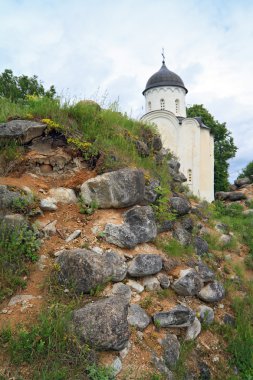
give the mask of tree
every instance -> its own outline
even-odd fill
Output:
[[[242,169],[242,171],[239,176],[239,178],[248,177],[253,176],[253,161],[252,161],[248,163],[244,169]]]
[[[214,118],[202,104],[200,105],[196,104],[187,109],[187,117],[201,117],[203,123],[208,127],[209,127],[214,137],[214,191],[226,191],[229,185],[228,176],[228,169],[229,167],[228,160],[234,157],[237,150],[237,148],[234,143],[233,137],[231,136],[231,132],[226,128],[226,123],[221,123]]]
[[[45,96],[50,98],[54,98],[56,94],[56,91],[53,85],[46,91],[41,81],[39,81],[37,76],[29,77],[25,75],[18,76],[14,76],[12,70],[6,69],[0,76],[0,97],[5,97],[9,99],[14,102],[20,100],[25,99],[27,95]]]

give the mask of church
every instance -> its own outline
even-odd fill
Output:
[[[210,202],[214,200],[214,139],[208,127],[204,125],[200,118],[186,118],[186,112],[185,97],[188,91],[185,86],[183,80],[176,74],[168,69],[165,64],[164,54],[163,57],[162,66],[159,71],[152,75],[149,79],[143,92],[145,99],[145,114],[140,118],[143,122],[156,125],[161,136],[164,148],[169,149],[177,158],[181,165],[180,169],[187,178],[187,185],[192,193],[202,199]]]

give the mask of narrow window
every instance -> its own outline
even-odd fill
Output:
[[[161,110],[165,110],[165,101],[166,100],[162,99],[160,101]]]
[[[176,99],[175,102],[175,106],[176,114],[179,114],[180,112],[180,104],[179,99]]]
[[[151,111],[151,101],[149,101],[148,104],[148,110]]]
[[[192,170],[190,169],[188,169],[188,182],[191,183],[192,181]]]

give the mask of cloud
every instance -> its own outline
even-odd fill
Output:
[[[46,85],[55,84],[59,92],[80,98],[84,97],[89,98],[98,91],[102,94],[107,90],[111,100],[119,99],[121,109],[136,117],[140,116],[144,102],[142,92],[148,79],[161,65],[161,47],[165,48],[166,62],[168,68],[180,75],[189,91],[186,100],[187,104],[202,103],[220,121],[226,121],[239,148],[237,156],[231,163],[231,172],[237,171],[253,159],[251,146],[253,138],[252,126],[253,118],[252,102],[253,92],[252,61],[253,57],[252,39],[253,35],[253,3],[249,0],[237,1],[201,0],[125,0],[121,2],[110,0],[36,0],[0,0],[0,72],[9,67],[17,74],[38,75]]]

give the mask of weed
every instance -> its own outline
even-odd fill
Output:
[[[185,377],[187,373],[187,369],[186,364],[187,358],[191,352],[194,348],[196,343],[193,341],[188,341],[190,342],[185,342],[181,344],[180,355],[174,370],[174,372],[176,380],[183,380]]]
[[[98,366],[94,364],[87,367],[87,372],[90,380],[114,380],[115,378],[114,374],[113,373],[113,369],[109,367]]]
[[[180,257],[186,255],[190,255],[194,252],[193,247],[189,246],[186,247],[181,245],[178,241],[172,238],[171,239],[165,238],[157,238],[155,241],[156,246],[160,249],[162,250],[170,256],[176,257]]]
[[[147,296],[143,299],[140,301],[140,306],[145,309],[147,309],[152,306],[153,302],[152,296],[150,295]]]
[[[173,294],[175,293],[170,289],[160,289],[162,290],[158,290],[157,293],[158,298],[163,299],[167,299]]]
[[[82,197],[80,195],[78,202],[79,208],[79,212],[82,214],[92,215],[98,208],[98,203],[95,201],[93,201],[88,205]]]
[[[170,192],[168,186],[166,187],[160,186],[155,189],[155,190],[158,195],[158,197],[156,201],[152,206],[153,210],[154,210],[157,221],[161,224],[166,221],[171,221],[175,220],[175,215],[169,211],[169,204],[168,204]]]

